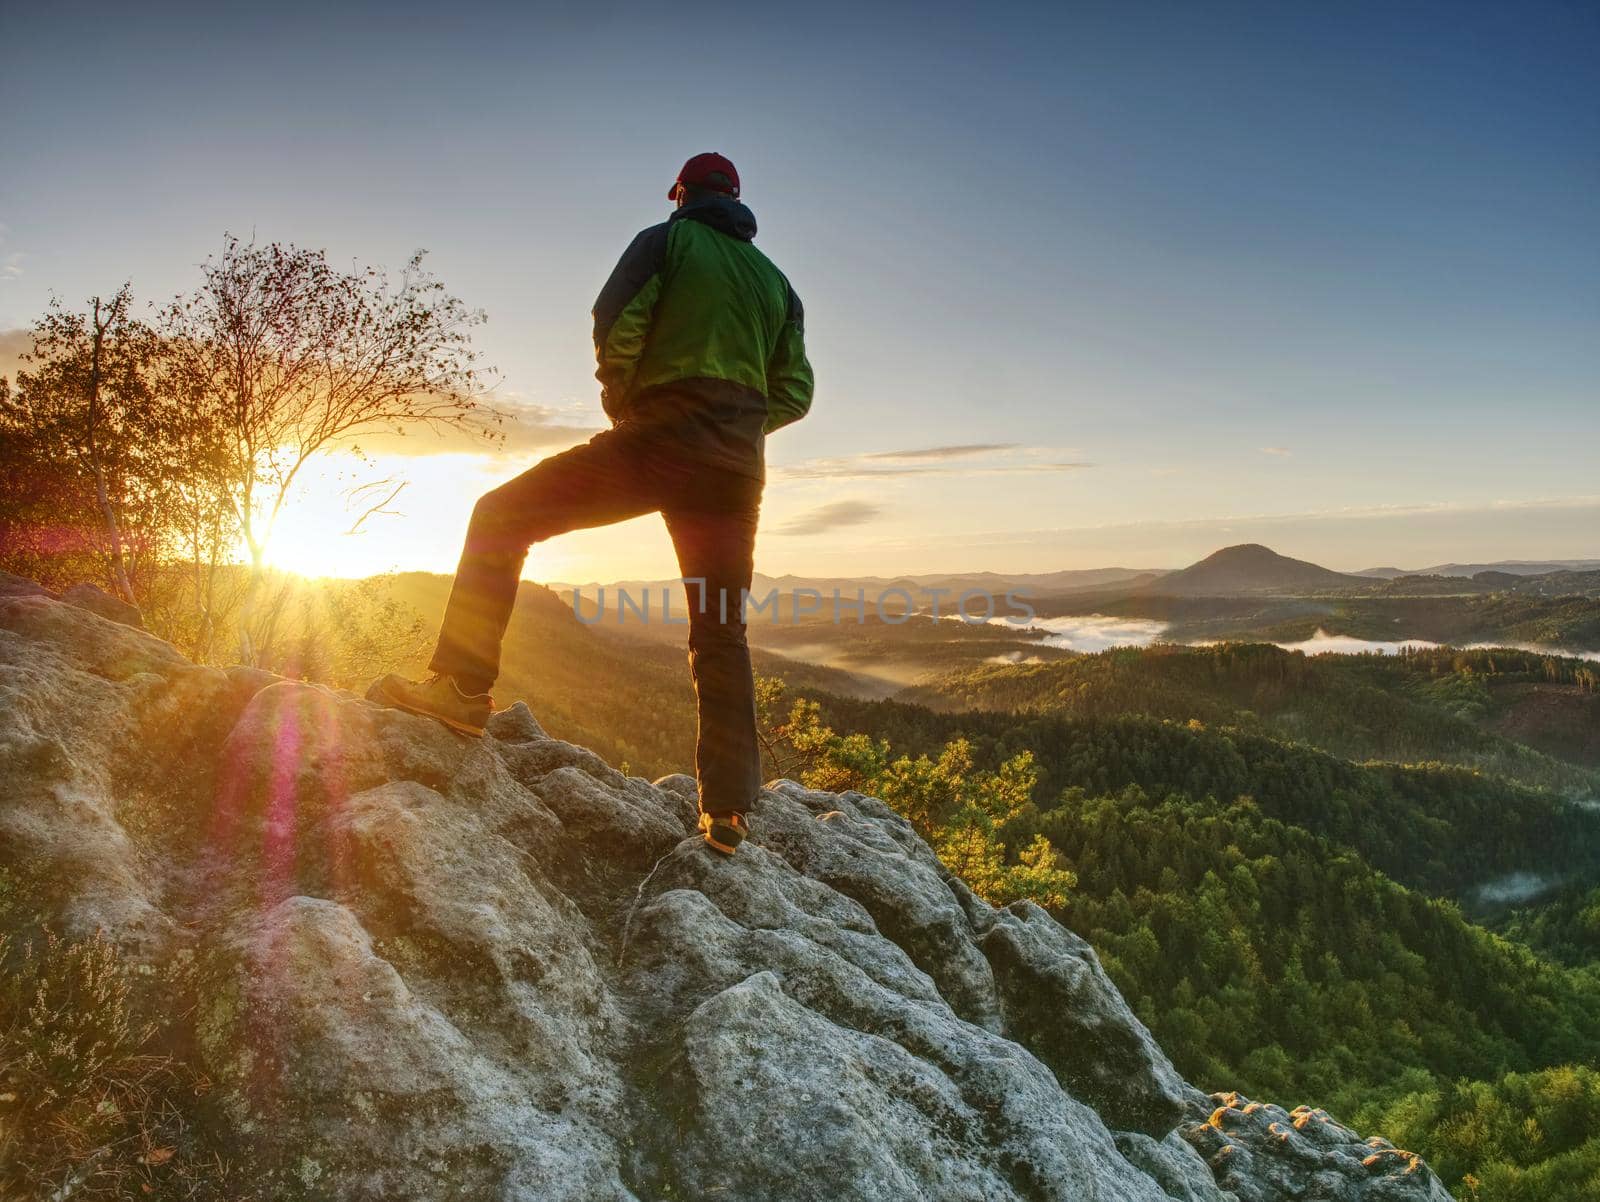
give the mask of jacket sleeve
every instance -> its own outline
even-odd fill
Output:
[[[601,384],[603,409],[614,422],[624,417],[629,393],[646,343],[656,303],[660,295],[666,254],[668,226],[664,223],[642,231],[627,248],[602,289],[593,308],[595,348],[598,366],[595,374]]]
[[[791,286],[788,292],[788,312],[777,339],[767,370],[768,415],[764,427],[765,433],[771,433],[805,416],[811,406],[814,389],[814,377],[804,349],[804,316],[802,304]]]

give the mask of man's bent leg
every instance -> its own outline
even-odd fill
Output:
[[[759,514],[761,481],[706,467],[696,474],[696,495],[663,511],[684,579],[704,579],[703,593],[697,584],[686,585],[690,614],[690,664],[696,692],[698,718],[696,765],[702,813],[719,814],[747,811],[760,789],[761,771],[752,671],[742,605],[752,579],[754,543]]]
[[[567,531],[614,523],[660,508],[649,473],[639,470],[637,446],[616,431],[606,431],[581,446],[543,460],[533,468],[482,497],[475,506],[430,669],[453,678],[464,693],[486,692],[499,674],[501,645],[516,598],[522,569],[530,544]]]

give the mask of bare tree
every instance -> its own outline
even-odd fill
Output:
[[[362,510],[344,534],[349,537],[360,533],[365,523],[375,515],[398,516],[399,511],[387,508],[408,485],[408,481],[388,477],[356,485],[346,491],[346,497],[351,506],[362,505]]]
[[[5,407],[5,423],[30,442],[29,454],[36,459],[65,460],[60,465],[81,476],[90,487],[111,583],[125,602],[139,604],[129,568],[129,556],[162,535],[148,523],[136,522],[134,539],[123,516],[128,508],[148,509],[161,493],[158,450],[146,436],[157,420],[158,405],[149,378],[161,352],[154,329],[131,316],[132,290],[126,283],[109,300],[94,296],[85,312],[66,311],[56,299],[33,329],[31,349],[21,357],[30,369],[18,372],[16,395]]]
[[[190,402],[211,412],[224,433],[222,487],[251,559],[251,598],[259,592],[273,528],[307,462],[317,454],[376,431],[423,425],[482,431],[481,385],[469,333],[484,317],[468,309],[424,269],[419,251],[395,280],[377,268],[335,269],[322,251],[275,243],[262,246],[228,237],[221,252],[204,264],[202,286],[164,311],[164,331],[181,368]],[[251,600],[247,598],[241,631],[248,659]]]

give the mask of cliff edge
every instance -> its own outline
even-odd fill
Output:
[[[211,1084],[211,1119],[267,1198],[933,1200],[1132,1202],[1298,1199],[1448,1202],[1449,1195],[1419,1158],[1349,1131],[1318,1110],[1286,1111],[1188,1087],[1117,992],[1088,945],[1031,903],[991,908],[948,873],[905,821],[876,799],[773,782],[752,813],[753,839],[731,860],[713,855],[694,836],[693,780],[627,778],[584,749],[549,737],[522,704],[496,716],[481,742],[344,694],[247,669],[200,667],[83,593],[62,600],[16,577],[0,577],[0,866],[29,898],[30,912],[72,938],[102,931],[137,966],[192,963],[197,986],[182,1027]]]

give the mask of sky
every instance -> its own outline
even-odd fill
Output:
[[[1228,543],[1254,541],[1337,568],[1600,555],[1600,9],[1591,3],[1218,3],[575,5],[56,6],[0,1],[0,359],[55,294],[75,303],[129,281],[151,303],[191,288],[226,232],[326,249],[335,261],[397,266],[418,247],[447,288],[489,318],[476,340],[518,425],[500,451],[412,438],[359,464],[344,456],[322,463],[276,535],[279,562],[311,571],[449,570],[475,496],[601,426],[588,310],[631,235],[666,216],[665,191],[686,156],[714,148],[736,161],[766,250],[803,296],[818,393],[809,418],[771,438],[759,570],[819,574],[1180,566]],[[549,542],[529,562],[534,578],[596,580],[673,575],[671,548],[656,518]],[[390,509],[351,536],[343,489],[369,475],[408,482]]]

